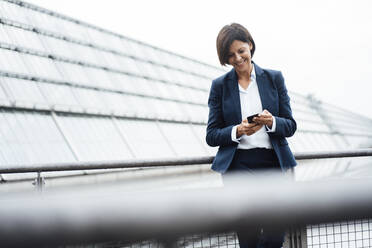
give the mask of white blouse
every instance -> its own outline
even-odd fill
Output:
[[[253,68],[251,74],[251,81],[247,89],[242,88],[239,84],[239,90],[241,110],[242,120],[253,114],[262,113],[263,110],[256,79],[255,69],[253,64]],[[272,147],[268,133],[269,132],[275,132],[276,126],[276,121],[274,116],[273,118],[273,124],[271,130],[268,126],[264,126],[259,130],[255,133],[249,136],[247,135],[243,135],[237,139],[236,136],[237,125],[233,127],[231,135],[232,140],[239,143],[237,149],[242,149],[263,148],[272,149]]]

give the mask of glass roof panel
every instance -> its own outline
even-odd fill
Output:
[[[175,153],[174,152],[168,143],[159,127],[152,122],[147,121],[133,120],[125,120],[123,119],[119,121],[119,127],[121,131],[125,135],[128,142],[133,148],[134,153],[136,154],[136,158],[157,158],[174,157]]]

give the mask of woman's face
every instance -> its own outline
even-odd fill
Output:
[[[250,72],[251,66],[251,53],[252,45],[246,42],[243,42],[238,40],[234,40],[230,47],[228,57],[228,63],[234,67],[237,72]]]

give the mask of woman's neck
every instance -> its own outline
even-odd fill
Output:
[[[238,80],[249,81],[250,79],[251,74],[253,67],[252,63],[250,63],[249,69],[245,71],[239,72],[240,71],[236,71],[238,78]]]

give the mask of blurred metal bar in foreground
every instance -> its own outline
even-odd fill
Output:
[[[335,151],[314,152],[298,152],[294,154],[296,159],[296,160],[317,159],[336,158],[355,157],[372,156],[372,148],[364,148],[362,149],[347,150]]]
[[[251,178],[234,178],[233,183],[228,187],[203,190],[122,193],[113,186],[103,188],[103,186],[77,190],[73,188],[67,190],[28,194],[14,194],[3,195],[0,201],[0,244],[6,246],[35,246],[90,243],[120,240],[131,241],[151,239],[172,240],[180,236],[195,233],[231,231],[239,227],[249,228],[258,225],[282,228],[300,225],[372,217],[372,180],[366,179],[334,181],[294,182],[271,175],[260,176],[256,175]]]
[[[206,156],[208,157],[180,158],[173,158],[155,159],[141,160],[135,159],[119,161],[82,162],[64,163],[43,164],[27,165],[14,165],[2,166],[0,169],[0,173],[18,173],[35,172],[58,171],[86,170],[101,169],[130,168],[148,167],[171,166],[193,165],[198,164],[211,164],[215,156]],[[337,158],[350,157],[372,156],[372,149],[368,148],[369,149],[361,149],[342,151],[309,152],[294,153],[297,160],[312,159]]]

